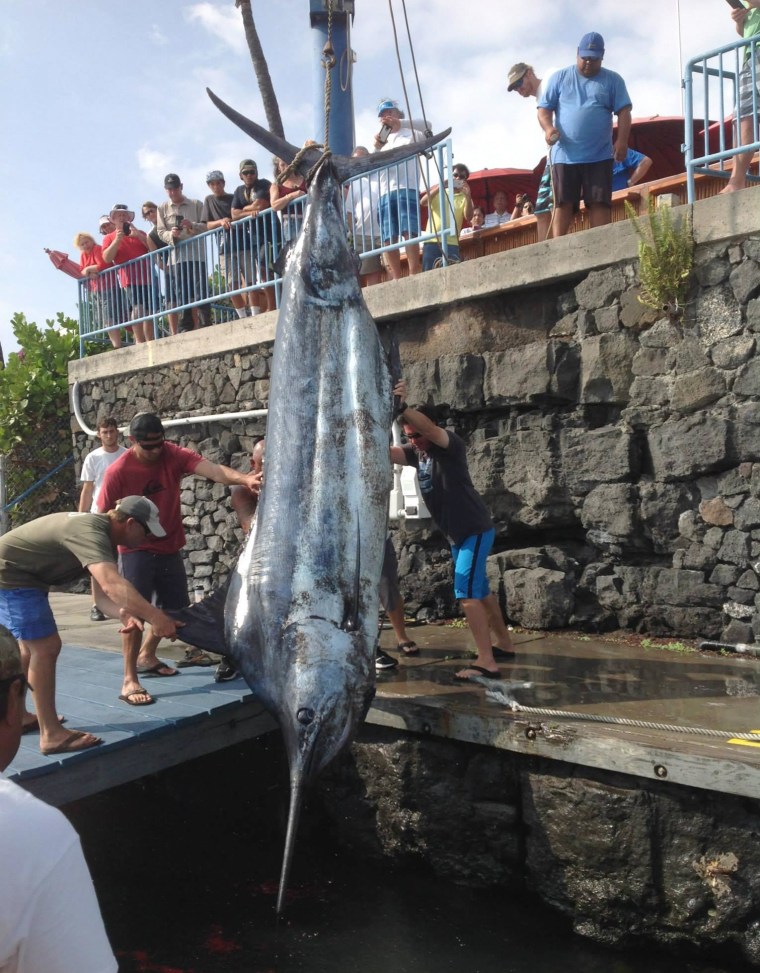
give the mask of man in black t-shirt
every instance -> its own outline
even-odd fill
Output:
[[[225,192],[225,181],[222,171],[212,170],[206,175],[206,182],[212,193],[204,198],[201,220],[210,229],[220,228],[217,235],[219,262],[219,268],[229,290],[238,290],[241,285],[240,262],[233,258],[231,236],[233,195]],[[229,296],[239,318],[244,318],[249,316],[244,294],[236,293]]]
[[[241,272],[248,286],[252,286],[256,280],[255,265],[258,256],[266,260],[266,242],[272,243],[271,223],[249,220],[240,226],[233,227],[232,234],[233,253],[239,263]],[[270,207],[269,189],[272,183],[268,180],[258,178],[258,170],[255,161],[251,159],[243,159],[240,164],[240,174],[243,184],[236,188],[231,205],[233,221],[244,220],[249,217],[254,217]],[[273,288],[250,292],[251,314],[256,314],[275,308],[275,297]],[[258,255],[258,243],[263,251]]]
[[[431,410],[425,407],[411,408],[406,405],[406,382],[402,379],[393,390],[400,401],[400,420],[409,445],[391,447],[391,461],[397,464],[417,466],[421,492],[433,518],[449,542],[454,560],[455,593],[461,604],[476,645],[477,661],[455,674],[458,680],[466,681],[473,677],[498,678],[499,670],[494,656],[504,659],[514,658],[511,640],[495,596],[490,592],[486,571],[486,561],[493,544],[495,532],[488,509],[473,485],[468,470],[465,443],[459,436],[437,425]],[[491,640],[491,630],[495,636],[495,645]]]

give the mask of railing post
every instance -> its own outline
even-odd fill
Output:
[[[687,203],[692,204],[695,198],[695,184],[693,163],[694,155],[693,86],[692,62],[689,62],[686,67],[685,76],[682,82],[684,90],[684,113],[685,135],[684,140],[687,181]]]

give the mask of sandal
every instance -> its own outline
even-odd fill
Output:
[[[184,658],[175,663],[176,668],[181,668],[194,666],[205,667],[210,667],[218,664],[210,655],[200,648],[190,648],[185,651]]]
[[[418,655],[420,651],[418,645],[413,641],[406,641],[398,644],[397,648],[403,655],[409,657]]]

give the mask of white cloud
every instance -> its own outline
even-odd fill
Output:
[[[240,11],[230,3],[223,8],[210,2],[202,2],[190,5],[185,11],[185,16],[189,22],[198,24],[209,33],[229,47],[237,54],[247,53],[247,46]]]

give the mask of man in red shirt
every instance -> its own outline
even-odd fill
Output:
[[[137,344],[154,339],[154,321],[144,317],[153,311],[151,282],[152,268],[148,261],[129,265],[119,272],[122,294],[122,322],[129,318],[134,322],[131,326]],[[125,204],[115,204],[109,216],[115,227],[115,231],[106,235],[102,241],[103,261],[107,264],[124,264],[148,254],[147,235],[141,230],[134,226],[134,213]]]
[[[159,417],[151,413],[138,413],[130,424],[131,448],[107,469],[98,500],[101,511],[113,505],[113,499],[128,495],[146,495],[157,507],[166,536],[162,538],[150,537],[138,548],[131,550],[119,548],[122,575],[133,584],[144,598],[165,609],[181,609],[189,604],[186,573],[180,552],[185,543],[180,501],[180,483],[185,476],[194,474],[225,485],[242,485],[257,494],[262,474],[253,472],[243,473],[205,459],[198,453],[165,441],[163,426]],[[122,647],[124,655],[124,695],[131,693],[132,705],[146,705],[154,701],[148,692],[133,695],[140,687],[138,675],[174,676],[178,671],[160,661],[156,653],[160,638],[150,633],[145,636],[141,645],[139,630],[129,630],[122,633]],[[199,650],[187,650],[190,658]]]

